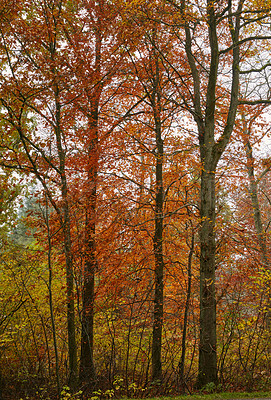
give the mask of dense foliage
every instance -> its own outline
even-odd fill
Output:
[[[271,173],[270,138],[271,70],[270,1],[241,0],[237,1],[119,0],[0,0],[0,158],[1,162],[0,185],[0,398],[69,398],[69,390],[79,391],[75,397],[107,398],[124,395],[143,397],[155,394],[187,393],[199,387],[209,392],[217,388],[257,390],[270,388],[271,381],[270,336],[270,269]]]

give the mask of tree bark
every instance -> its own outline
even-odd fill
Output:
[[[97,193],[97,181],[99,153],[98,149],[99,131],[98,125],[99,117],[99,104],[102,91],[101,74],[101,48],[102,44],[101,27],[96,30],[95,45],[95,83],[94,87],[91,91],[86,90],[90,108],[90,112],[88,116],[89,128],[89,133],[87,147],[87,154],[86,211],[85,234],[85,248],[84,275],[82,299],[82,312],[81,323],[82,327],[81,336],[80,379],[80,384],[87,384],[90,389],[94,387],[96,380],[96,375],[93,356],[94,330],[94,311],[95,289],[95,271],[98,265],[96,251],[96,240],[95,236],[96,230],[96,215]],[[102,22],[98,20],[98,26]]]
[[[214,230],[215,222],[215,174],[211,169],[206,169],[207,165],[205,163],[201,176],[201,202],[200,213],[202,222],[200,232],[200,245],[201,249],[200,256],[200,336],[199,359],[199,371],[198,381],[201,387],[210,382],[217,382],[217,364],[216,341],[216,310],[215,287],[215,234]]]
[[[190,302],[191,293],[192,277],[192,261],[194,252],[195,240],[195,233],[191,222],[190,220],[191,228],[191,242],[189,248],[188,260],[187,269],[188,280],[187,285],[187,290],[185,306],[184,315],[183,327],[182,338],[182,342],[181,357],[178,365],[180,384],[182,388],[184,393],[184,388],[186,384],[184,374],[185,366],[186,344],[187,329],[188,323],[188,318]],[[188,216],[189,214],[189,210],[187,206]],[[188,238],[187,243],[188,245]],[[187,228],[188,230],[188,225]]]
[[[61,195],[63,204],[62,207],[62,219],[65,257],[66,263],[66,276],[67,298],[67,320],[68,342],[69,370],[69,375],[68,382],[72,389],[76,387],[78,371],[77,358],[77,349],[75,329],[75,317],[74,294],[74,277],[71,240],[71,233],[70,210],[69,203],[67,182],[65,170],[65,152],[62,147],[61,130],[61,107],[58,99],[59,93],[57,86],[55,92],[56,118],[55,131],[59,161],[59,167],[61,182]]]
[[[53,305],[53,293],[52,289],[53,279],[52,256],[52,235],[50,231],[49,211],[48,202],[48,198],[45,193],[45,205],[44,220],[46,227],[47,231],[48,251],[47,257],[48,269],[48,282],[49,302],[50,314],[52,329],[53,340],[55,356],[55,373],[56,375],[57,393],[59,399],[61,390],[60,385],[59,362],[58,348],[57,343],[57,336],[55,320]]]
[[[163,161],[163,143],[161,137],[161,130],[157,128],[157,145],[156,168],[156,188],[155,211],[155,232],[153,244],[154,248],[155,266],[155,282],[153,322],[153,331],[152,354],[152,381],[162,380],[162,365],[161,360],[162,338],[163,316],[163,305],[164,297],[163,293],[164,285],[163,281],[164,277],[164,268],[163,245],[163,195],[164,197],[163,188],[163,173],[162,169]]]
[[[160,73],[159,70],[159,58],[155,48],[153,48],[150,61],[152,69],[154,66],[153,75],[153,86],[150,98],[154,115],[156,142],[156,179],[155,184],[156,188],[155,203],[155,232],[153,242],[155,265],[155,282],[154,299],[153,322],[152,360],[152,381],[162,381],[162,363],[161,359],[162,347],[163,310],[164,296],[164,266],[163,243],[163,213],[164,199],[163,176],[163,157],[164,155],[162,133],[161,112]],[[155,32],[152,39],[155,40]]]
[[[95,271],[97,267],[96,246],[95,236],[96,226],[96,208],[97,186],[98,158],[98,124],[98,115],[96,112],[91,122],[90,133],[94,136],[91,141],[88,148],[88,167],[87,176],[86,211],[85,234],[85,248],[84,275],[82,299],[82,307],[81,326],[82,324],[81,341],[80,376],[79,377],[81,384],[86,384],[92,388],[96,380],[96,375],[93,357],[94,321],[94,299]]]
[[[186,2],[182,0],[180,11],[183,15],[185,32],[185,49],[193,82],[194,92],[192,99],[194,109],[190,109],[198,126],[198,135],[200,151],[200,158],[202,167],[201,176],[200,207],[201,226],[200,231],[200,333],[199,356],[198,386],[201,387],[211,382],[217,383],[216,325],[215,271],[215,204],[216,200],[215,189],[215,177],[217,165],[229,141],[233,129],[238,103],[239,77],[239,40],[240,22],[243,0],[239,0],[235,21],[232,20],[231,2],[228,2],[228,22],[233,44],[232,75],[229,106],[225,126],[218,140],[215,140],[215,128],[216,94],[219,60],[220,56],[217,33],[219,17],[216,15],[214,1],[206,0],[210,59],[207,89],[205,100],[205,110],[202,103],[200,71],[193,53],[191,29],[185,13]]]

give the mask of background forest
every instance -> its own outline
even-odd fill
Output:
[[[142,397],[155,394],[189,393],[196,387],[211,391],[215,388],[257,390],[271,388],[270,319],[271,142],[270,138],[271,66],[271,0],[42,0],[0,0],[0,223],[0,396],[7,398],[48,398],[46,393],[59,398],[64,385],[96,398],[124,395]]]

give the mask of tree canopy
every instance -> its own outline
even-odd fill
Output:
[[[271,379],[270,348],[270,173],[271,168],[270,141],[271,68],[270,1],[229,0],[192,2],[183,0],[122,1],[106,0],[0,0],[0,245],[0,344],[0,398],[41,398],[46,395],[61,399],[61,389],[66,385],[80,397],[96,399],[121,395],[136,396],[182,393],[219,388],[269,388]]]

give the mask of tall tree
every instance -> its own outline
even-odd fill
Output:
[[[134,95],[139,96],[144,100],[144,109],[141,108],[143,126],[147,125],[144,130],[149,133],[148,140],[154,142],[154,149],[149,150],[149,156],[155,156],[154,175],[154,204],[153,208],[154,214],[154,231],[152,236],[153,244],[154,266],[153,322],[152,331],[152,378],[154,382],[162,381],[162,339],[164,308],[164,281],[165,267],[164,244],[165,192],[163,179],[164,155],[164,142],[165,130],[170,128],[171,124],[169,120],[173,118],[174,106],[169,98],[172,93],[172,85],[165,72],[160,54],[161,48],[168,53],[172,43],[170,34],[164,29],[157,17],[164,13],[164,5],[152,3],[141,4],[133,11],[131,25],[137,32],[137,45],[130,44],[131,49],[129,53],[132,63],[133,72],[139,84]],[[144,139],[137,135],[136,140],[142,144],[142,148],[148,149],[149,145],[144,143]],[[144,190],[144,182],[140,182],[141,196]],[[138,18],[136,14],[140,10],[144,18]],[[151,9],[155,5],[158,9]]]
[[[70,65],[76,78],[77,84],[70,93],[76,111],[85,122],[85,127],[78,130],[79,134],[78,143],[84,157],[78,158],[84,178],[81,188],[82,199],[84,206],[85,217],[84,222],[84,274],[82,294],[81,330],[80,382],[92,388],[96,379],[96,375],[93,354],[95,282],[95,273],[98,267],[98,262],[96,240],[97,213],[98,201],[97,193],[98,189],[98,176],[102,176],[100,168],[103,150],[106,146],[108,138],[118,124],[122,122],[129,113],[129,108],[133,109],[133,103],[127,107],[120,105],[120,114],[117,114],[114,98],[122,92],[122,84],[125,79],[119,72],[125,61],[125,53],[122,48],[126,40],[123,33],[123,27],[118,22],[119,14],[113,3],[105,0],[93,1],[81,0],[74,8],[72,16],[70,15],[68,23],[65,28],[65,34],[73,61]],[[102,178],[100,180],[102,186]]]
[[[240,89],[240,56],[246,49],[245,44],[254,40],[261,40],[267,36],[250,37],[247,29],[248,25],[252,26],[260,17],[262,21],[268,18],[268,6],[264,11],[253,4],[246,4],[246,0],[241,0],[234,4],[230,1],[219,3],[207,0],[204,7],[204,18],[202,18],[203,8],[198,9],[188,1],[183,1],[179,4],[168,0],[179,12],[180,17],[179,24],[183,25],[184,33],[176,31],[176,36],[184,40],[184,48],[186,56],[186,66],[190,69],[191,85],[185,85],[182,77],[183,69],[176,68],[184,92],[181,96],[187,95],[187,109],[193,116],[197,126],[201,165],[200,213],[201,218],[200,241],[200,332],[198,385],[202,386],[210,382],[217,382],[216,314],[215,277],[215,260],[216,244],[215,240],[216,198],[216,174],[217,166],[229,142],[234,127],[237,109],[239,102],[238,96]],[[247,9],[251,12],[250,17],[246,19]]]
[[[44,1],[41,5],[34,2],[23,3],[23,8],[17,19],[11,18],[7,21],[9,28],[9,35],[2,34],[2,45],[4,49],[6,63],[10,73],[9,77],[2,70],[1,78],[2,82],[1,101],[4,112],[2,118],[13,139],[12,144],[6,144],[4,164],[11,168],[18,168],[28,173],[34,174],[43,187],[58,215],[63,235],[63,247],[65,255],[66,269],[67,304],[67,323],[69,358],[69,383],[74,387],[77,377],[77,350],[75,328],[74,286],[74,276],[71,231],[71,219],[66,158],[67,148],[67,141],[70,119],[64,117],[65,113],[64,89],[66,82],[65,68],[60,50],[62,7],[62,1],[52,3]],[[54,193],[57,186],[61,195],[60,203]]]

